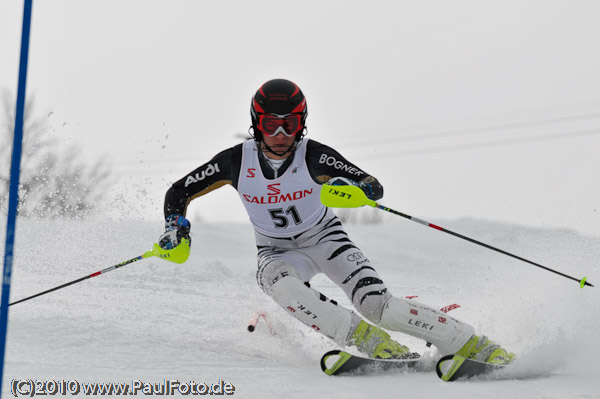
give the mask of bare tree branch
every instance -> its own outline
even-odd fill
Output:
[[[111,182],[109,166],[101,159],[90,165],[79,160],[77,148],[61,149],[59,141],[51,133],[45,117],[34,117],[34,97],[27,101],[24,117],[24,132],[19,201],[19,212],[21,216],[54,218],[58,217],[76,218],[85,216],[92,212],[103,196]],[[3,89],[1,98],[3,122],[0,126],[0,207],[5,208],[7,203],[10,180],[10,159],[12,152],[12,140],[15,118],[13,97],[8,90]]]

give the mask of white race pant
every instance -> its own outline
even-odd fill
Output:
[[[341,346],[349,345],[349,339],[361,318],[355,313],[337,304],[309,286],[308,282],[318,273],[323,273],[344,291],[357,310],[370,321],[387,329],[401,332],[424,339],[436,346],[441,354],[453,353],[460,349],[474,333],[474,328],[435,309],[411,300],[393,297],[369,261],[359,248],[349,239],[337,217],[329,208],[324,217],[317,225],[303,233],[291,238],[274,238],[255,233],[258,250],[258,263],[257,280],[262,289],[291,314],[305,324],[331,338]]]

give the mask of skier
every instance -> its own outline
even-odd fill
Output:
[[[350,239],[333,211],[320,203],[320,184],[344,185],[350,184],[359,186],[370,199],[377,200],[383,197],[383,188],[377,179],[351,163],[330,147],[306,138],[307,102],[300,88],[290,80],[274,79],[262,85],[251,100],[251,139],[225,150],[172,185],[166,194],[164,206],[166,232],[159,238],[159,246],[167,251],[176,249],[183,240],[189,252],[190,222],[184,217],[190,201],[229,183],[236,189],[254,227],[258,261],[257,282],[264,292],[299,321],[327,336],[341,346],[356,346],[359,351],[372,358],[406,358],[415,356],[407,347],[393,340],[384,329],[397,331],[421,338],[434,344],[442,355],[457,353],[466,357],[496,364],[509,363],[515,356],[482,335],[476,335],[473,327],[424,304],[392,295],[368,259]],[[344,291],[357,311],[369,321],[364,320],[355,312],[339,305],[311,287],[309,282],[317,273],[323,273]]]

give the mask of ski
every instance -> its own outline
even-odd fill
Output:
[[[378,373],[392,369],[405,370],[413,369],[414,370],[422,370],[424,366],[419,354],[416,353],[410,354],[414,357],[403,359],[376,359],[356,356],[346,352],[338,350],[332,350],[323,355],[321,359],[321,368],[324,373],[328,375],[340,375],[344,374],[355,375],[362,375]]]
[[[448,355],[443,357],[437,362],[436,369],[437,375],[444,381],[454,381],[460,378],[468,378],[476,376],[485,375],[498,370],[504,369],[507,365],[497,365],[480,361],[469,359],[459,355]]]

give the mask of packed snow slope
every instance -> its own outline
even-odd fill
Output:
[[[348,233],[376,267],[392,293],[398,296],[418,295],[420,301],[439,307],[458,302],[462,306],[451,313],[519,355],[515,376],[507,380],[474,380],[444,384],[433,372],[411,373],[397,372],[365,377],[328,377],[320,371],[319,360],[322,354],[336,345],[293,319],[258,288],[255,281],[255,248],[250,223],[208,225],[196,222],[192,227],[192,255],[183,266],[155,258],[145,259],[49,294],[10,307],[3,397],[8,397],[11,379],[44,379],[131,383],[134,379],[153,384],[167,379],[212,383],[221,379],[235,386],[235,398],[433,398],[501,397],[506,398],[600,398],[600,287],[580,289],[578,283],[423,226],[391,216],[381,225],[346,224]],[[162,231],[162,222],[68,221],[19,220],[11,296],[12,302],[135,257],[150,249]],[[600,239],[565,230],[541,230],[478,220],[431,221],[435,223],[579,278],[586,275],[591,283],[600,285]],[[266,311],[274,323],[276,335],[272,336],[262,321],[254,333],[247,332],[247,322],[256,310]],[[340,290],[322,277],[316,277],[312,286],[344,305],[351,306]],[[394,338],[429,357],[436,357],[435,349],[412,337],[393,332]]]

